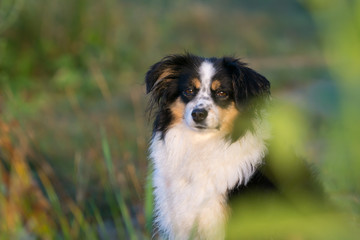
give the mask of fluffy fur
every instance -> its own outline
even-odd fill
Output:
[[[198,239],[220,239],[224,237],[223,227],[227,217],[227,193],[236,187],[247,183],[261,164],[267,150],[265,141],[269,136],[268,129],[264,116],[263,105],[267,100],[270,94],[270,84],[267,79],[248,67],[244,63],[237,59],[227,57],[221,58],[204,58],[186,54],[168,56],[152,66],[146,75],[146,85],[147,91],[150,95],[150,110],[155,116],[153,134],[150,147],[150,158],[154,167],[153,178],[155,202],[155,226],[160,234],[167,239],[188,239],[192,237]]]

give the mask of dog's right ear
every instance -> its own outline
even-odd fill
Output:
[[[146,74],[145,80],[146,86],[146,92],[147,94],[151,92],[156,84],[163,80],[163,79],[168,71],[165,65],[167,65],[162,61],[161,61],[157,63],[153,65],[152,65]]]
[[[159,62],[150,67],[150,70],[146,74],[145,80],[146,86],[146,90],[147,94],[151,93],[153,102],[159,103],[164,100],[168,101],[172,101],[177,92],[177,79],[179,79],[182,69],[183,69],[194,64],[196,64],[197,58],[190,54],[186,54],[182,55],[170,55],[164,58]]]
[[[174,68],[174,62],[175,56],[169,56],[164,58],[159,62],[151,66],[149,71],[146,74],[145,80],[146,86],[146,92],[147,94],[151,93],[153,98],[152,100],[158,103],[160,102],[166,92],[167,85],[174,79],[177,77],[176,72]]]

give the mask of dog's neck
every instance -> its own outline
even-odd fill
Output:
[[[263,134],[247,132],[242,138],[235,142],[228,141],[222,133],[216,131],[198,132],[190,129],[182,122],[169,129],[162,140],[160,132],[154,134],[150,149],[150,156],[154,165],[155,208],[158,226],[165,235],[171,239],[187,239],[196,227],[195,235],[207,236],[211,239],[221,237],[222,233],[221,229],[226,218],[226,194],[228,190],[234,188],[238,183],[244,184],[250,179],[256,168],[261,163],[266,151]]]

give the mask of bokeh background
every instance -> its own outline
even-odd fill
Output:
[[[238,0],[156,1],[134,0],[82,0],[74,1],[52,0],[1,0],[0,8],[0,239],[151,239],[151,220],[152,202],[147,149],[151,128],[145,113],[146,101],[143,79],[148,67],[168,54],[189,52],[207,57],[228,55],[239,57],[271,81],[274,104],[272,121],[273,127],[285,140],[277,144],[281,152],[282,145],[289,145],[302,155],[317,169],[318,177],[336,210],[324,209],[305,200],[300,202],[307,214],[289,212],[274,200],[265,205],[246,209],[229,224],[229,239],[268,239],[270,235],[280,239],[358,239],[360,223],[360,113],[359,109],[360,97],[360,0],[309,0],[305,1],[287,0]]]

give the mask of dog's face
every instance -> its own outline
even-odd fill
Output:
[[[158,110],[154,126],[154,131],[161,131],[165,133],[167,129],[176,124],[181,123],[185,123],[188,128],[193,130],[202,132],[209,131],[220,131],[229,133],[233,127],[234,121],[237,117],[241,118],[257,108],[257,103],[256,105],[254,99],[263,99],[269,95],[270,84],[265,78],[251,69],[245,66],[245,64],[234,58],[212,58],[208,59],[190,55],[173,55],[165,58],[151,67],[146,76],[146,81],[147,93],[152,93],[150,107],[158,106]]]
[[[209,61],[203,61],[193,75],[186,78],[181,82],[179,82],[180,103],[173,106],[181,106],[181,103],[185,105],[182,117],[189,128],[202,131],[207,130],[218,130],[228,126],[238,113],[238,112],[235,106],[233,86],[232,85],[232,81],[228,74],[222,71],[213,63]]]

